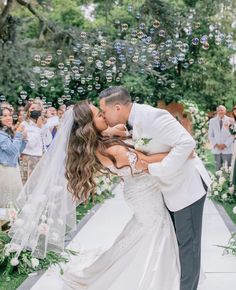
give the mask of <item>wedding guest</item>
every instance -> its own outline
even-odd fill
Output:
[[[25,149],[22,155],[22,176],[23,182],[24,184],[32,172],[45,151],[47,146],[51,143],[52,139],[52,135],[50,130],[46,125],[46,119],[42,115],[43,106],[41,102],[37,100],[28,104],[27,104],[25,109],[27,113],[26,120],[22,123],[25,127],[27,131],[28,135],[28,141]]]
[[[226,108],[222,105],[221,105],[217,107],[217,116],[211,119],[209,125],[209,130],[208,134],[212,149],[212,152],[214,155],[216,166],[216,170],[218,171],[223,166],[226,162],[228,166],[231,166],[232,155],[233,151],[233,141],[234,139],[229,130],[229,126],[232,121],[232,118],[226,116]]]
[[[233,116],[233,120],[231,125],[230,126],[230,132],[234,138],[233,149],[232,167],[231,178],[231,182],[234,186],[235,190],[236,188],[236,156],[236,104],[233,109],[232,116]]]
[[[1,188],[0,193],[0,208],[7,208],[10,204],[14,204],[15,201],[22,188],[22,181],[21,179],[18,161],[21,153],[24,149],[26,145],[26,138],[27,136],[24,127],[21,125],[18,126],[15,135],[12,129],[13,121],[12,114],[10,110],[6,107],[2,109],[0,107],[0,184]]]
[[[57,114],[60,120],[63,116],[64,112],[63,110],[59,108],[57,111]]]
[[[57,110],[53,107],[49,107],[46,114],[47,120],[46,127],[50,129],[52,136],[52,138],[54,138],[56,134],[59,124],[60,126],[60,121],[58,116],[57,115]],[[49,146],[50,145],[46,146],[49,147]]]

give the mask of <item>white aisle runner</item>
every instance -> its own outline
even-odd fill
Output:
[[[222,249],[215,246],[216,244],[225,245],[230,237],[230,234],[218,212],[211,201],[207,200],[204,214],[203,237],[202,265],[207,278],[199,288],[199,290],[232,290],[236,289],[236,257],[228,256],[222,256]],[[85,250],[102,247],[105,249],[110,247],[117,236],[131,217],[131,213],[124,201],[122,195],[122,188],[120,185],[114,190],[115,198],[106,201],[92,217],[88,222],[78,233],[68,247],[74,250],[84,249]],[[31,289],[32,290],[61,290],[62,286],[58,267],[52,267],[41,277]],[[128,289],[121,289],[124,290],[130,290]]]

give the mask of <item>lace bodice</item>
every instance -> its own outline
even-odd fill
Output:
[[[117,174],[118,175],[122,177],[127,176],[139,174],[143,172],[142,170],[137,170],[135,166],[137,162],[137,156],[134,152],[130,151],[127,151],[127,155],[130,167],[128,166],[124,167],[120,169],[118,169],[113,165],[108,166],[108,167],[112,172]],[[132,168],[132,172],[131,170]]]

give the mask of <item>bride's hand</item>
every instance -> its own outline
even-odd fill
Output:
[[[135,167],[137,168],[135,169],[141,170],[147,172],[148,172],[148,162],[146,162],[146,161],[139,158],[136,163]]]

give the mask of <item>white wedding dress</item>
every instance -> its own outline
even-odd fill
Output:
[[[157,178],[145,173],[139,171],[135,169],[136,157],[135,153],[129,152],[128,157],[133,173],[133,177],[129,166],[119,170],[110,166],[110,170],[123,177],[124,181],[124,198],[133,213],[132,218],[110,248],[102,254],[95,250],[80,255],[70,261],[65,270],[64,275],[61,276],[63,280],[63,289],[92,290],[180,290],[180,271],[178,249],[174,228],[168,211],[165,206],[158,184]]]

